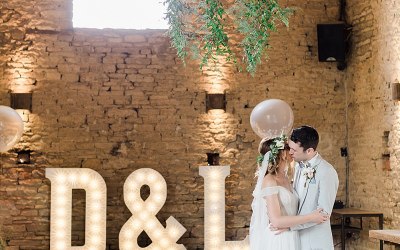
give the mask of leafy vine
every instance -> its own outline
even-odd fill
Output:
[[[268,58],[266,51],[269,47],[270,33],[277,31],[277,26],[282,22],[285,26],[289,25],[289,17],[293,9],[280,7],[277,0],[236,0],[232,5],[227,7],[222,0],[163,0],[167,7],[166,18],[170,26],[167,34],[171,39],[171,44],[177,51],[177,55],[185,64],[185,58],[190,55],[195,59],[201,59],[200,68],[206,65],[210,62],[217,63],[221,55],[228,61],[232,61],[237,64],[237,57],[232,48],[226,30],[229,25],[226,19],[227,16],[231,17],[237,31],[242,37],[240,45],[240,49],[242,49],[242,61],[246,66],[246,70],[253,75],[256,71],[258,65],[261,64],[263,57]]]

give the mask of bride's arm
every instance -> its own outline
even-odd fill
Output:
[[[326,221],[329,217],[319,212],[323,209],[316,210],[312,213],[304,215],[290,216],[285,216],[281,214],[278,195],[275,194],[273,195],[266,196],[268,216],[273,227],[280,228],[287,228],[306,223],[311,222],[320,223]]]
[[[271,194],[273,195],[268,195],[264,197],[266,200],[267,206],[268,216],[273,227],[280,228],[286,228],[310,222],[320,223],[326,221],[329,217],[326,215],[320,213],[319,214],[320,210],[316,210],[312,213],[304,215],[292,216],[286,216],[282,215],[280,207],[280,202],[277,194]],[[263,187],[272,187],[277,186],[277,184],[273,177],[267,175],[263,181]]]

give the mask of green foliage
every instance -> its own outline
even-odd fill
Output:
[[[241,43],[244,53],[244,59],[247,66],[247,71],[253,74],[255,73],[257,65],[261,63],[263,56],[267,57],[266,50],[269,46],[270,32],[277,32],[277,23],[281,22],[288,27],[289,23],[288,16],[291,14],[292,10],[288,8],[281,8],[278,4],[276,0],[237,0],[234,9],[237,17],[242,17],[235,19],[238,26],[238,30],[244,37]]]
[[[232,61],[237,64],[236,56],[230,47],[228,36],[226,32],[227,25],[226,16],[233,18],[234,23],[237,27],[237,32],[243,36],[240,46],[243,54],[243,61],[246,65],[246,70],[254,75],[257,67],[262,61],[263,56],[267,57],[266,50],[269,46],[269,41],[270,33],[277,31],[277,24],[282,23],[288,27],[288,17],[291,13],[291,9],[287,8],[281,8],[276,0],[236,0],[232,6],[226,7],[221,0],[163,0],[167,7],[166,17],[170,26],[167,34],[171,39],[172,46],[176,49],[179,56],[184,63],[186,58],[189,54],[195,59],[201,58],[200,68],[206,65],[210,62],[216,63],[222,55],[228,61]]]
[[[190,37],[185,32],[184,23],[183,19],[189,12],[189,8],[182,1],[178,0],[167,0],[163,3],[167,5],[166,19],[170,25],[168,32],[168,34],[171,39],[172,46],[177,50],[177,54],[184,62],[187,55],[186,49],[189,44]]]
[[[218,56],[225,56],[229,61],[233,53],[228,44],[228,37],[224,30],[224,15],[226,15],[224,7],[219,0],[192,1],[188,0],[165,0],[164,2],[167,6],[166,18],[170,26],[167,34],[171,39],[172,46],[176,49],[179,57],[185,64],[185,58],[189,55],[188,48],[191,56],[195,59],[201,58],[200,69],[210,61],[216,63],[218,60]]]
[[[262,155],[258,155],[256,159],[257,164],[260,165],[261,165],[263,160],[264,160],[264,156]]]
[[[202,49],[204,52],[200,66],[202,68],[203,65],[207,65],[207,62],[210,60],[217,63],[218,59],[217,56],[221,56],[228,55],[228,59],[232,53],[228,45],[228,35],[224,32],[223,15],[226,14],[222,4],[219,0],[207,0],[205,1],[200,1],[198,6],[200,10],[203,14],[199,15],[200,23],[204,23],[201,29],[204,33],[202,40],[203,45]]]

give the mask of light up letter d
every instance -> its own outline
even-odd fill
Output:
[[[106,249],[106,185],[103,178],[94,170],[82,168],[46,168],[46,176],[51,182],[51,203],[50,226],[50,249],[59,250],[77,250]],[[86,191],[85,234],[85,244],[82,246],[71,246],[71,227],[72,205],[72,189],[83,189]]]

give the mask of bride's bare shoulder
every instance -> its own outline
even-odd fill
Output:
[[[262,188],[269,187],[273,187],[278,185],[274,176],[270,174],[268,174],[264,177],[263,181]]]

